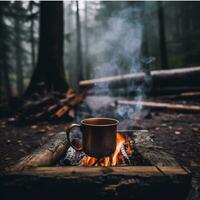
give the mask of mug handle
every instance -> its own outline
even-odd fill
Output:
[[[66,129],[66,133],[67,139],[71,147],[75,149],[77,151],[81,151],[84,149],[82,147],[78,147],[74,146],[70,140],[70,135],[71,129],[76,128],[74,127],[79,127],[80,129],[80,125],[78,124],[71,124],[67,130]]]

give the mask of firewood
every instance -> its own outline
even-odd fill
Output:
[[[41,148],[37,149],[36,151],[29,155],[23,158],[16,164],[7,169],[7,170],[12,171],[21,171],[28,168],[43,166],[48,166],[54,164],[63,154],[67,149],[68,147],[68,143],[66,140],[66,136],[65,132],[61,132],[56,135],[46,144]]]
[[[55,114],[59,119],[61,117],[70,110],[70,107],[68,106],[64,106],[58,110]]]
[[[85,93],[82,93],[82,94],[72,99],[68,104],[69,105],[64,106],[58,110],[55,114],[58,118],[61,118],[64,114],[68,113],[71,109],[77,105],[84,99]]]
[[[158,102],[142,101],[124,100],[118,100],[117,103],[123,105],[127,105],[134,106],[139,105],[143,107],[148,108],[159,110],[168,110],[182,112],[192,112],[190,113],[196,112],[200,112],[200,106],[194,105],[186,105],[180,104],[164,103]]]
[[[60,100],[59,103],[59,104],[63,105],[69,102],[69,100],[70,100],[76,97],[76,95],[75,94],[71,94],[69,95],[65,98]]]
[[[53,103],[55,103],[56,100],[51,96],[49,97],[50,96],[46,97],[45,97],[41,100],[35,101],[37,102],[30,101],[26,104],[23,107],[23,111],[24,109],[23,113],[24,115],[29,114],[37,113],[37,112],[41,111],[41,110],[43,107]]]

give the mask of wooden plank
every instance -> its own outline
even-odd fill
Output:
[[[163,174],[168,175],[183,175],[190,174],[190,171],[188,169],[180,168],[182,167],[177,167],[171,166],[173,167],[165,166],[159,166],[157,167],[161,172],[162,170]]]
[[[159,170],[157,167],[153,166],[132,166],[124,167],[126,166],[120,167],[79,167],[75,166],[77,167],[39,167],[26,170],[22,172],[14,172],[10,174],[14,174],[28,175],[51,176],[55,176],[76,177],[85,176],[89,177],[91,176],[110,175],[131,176],[136,176],[134,175],[143,176],[162,176],[163,174],[168,175],[187,175],[188,173],[187,171],[180,167],[159,167]]]

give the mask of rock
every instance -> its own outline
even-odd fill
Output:
[[[193,127],[192,130],[194,132],[200,132],[200,128],[196,127]]]
[[[35,129],[39,126],[35,125],[32,125],[31,128],[33,129]]]
[[[11,140],[8,139],[6,142],[7,144],[11,143]]]

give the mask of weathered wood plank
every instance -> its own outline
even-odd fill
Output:
[[[170,167],[159,167],[159,170],[157,167],[153,166],[131,166],[125,167],[127,166],[119,167],[81,167],[75,166],[77,167],[39,167],[31,169],[25,170],[23,172],[17,173],[14,172],[13,174],[32,175],[51,176],[78,177],[85,176],[87,177],[105,175],[113,175],[128,176],[132,176],[136,175],[141,176],[162,176],[163,174],[168,175],[188,175],[188,172],[184,169],[180,167],[174,167],[176,166]]]
[[[8,175],[0,177],[0,194],[2,198],[1,191],[6,199],[65,199],[73,199],[109,199],[144,200],[148,199],[159,200],[182,200],[186,199],[189,189],[191,177],[185,171],[180,168],[173,168],[173,171],[169,168],[162,168],[158,170],[154,167],[141,167],[137,167],[123,168],[114,167],[113,171],[108,168],[103,169],[98,167],[89,168],[83,167],[76,167],[70,170],[70,167],[42,167],[31,170],[31,173],[25,171],[21,173]],[[145,170],[145,174],[140,172]],[[78,169],[79,173],[75,173]],[[85,170],[85,177],[83,174]]]

